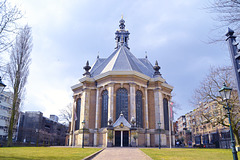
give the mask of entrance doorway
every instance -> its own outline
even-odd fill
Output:
[[[121,146],[121,131],[115,131],[115,146]]]
[[[116,146],[120,147],[122,143],[123,148],[124,147],[128,147],[129,145],[129,131],[115,131],[115,146]],[[120,138],[122,137],[123,139]],[[121,135],[122,133],[122,136]]]
[[[127,131],[123,131],[123,145],[124,147],[128,147],[129,145],[129,132]]]

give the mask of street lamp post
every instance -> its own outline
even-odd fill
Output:
[[[161,130],[160,126],[161,128],[161,124],[159,120],[158,124],[159,128],[159,150],[161,147],[161,137],[160,136]]]
[[[236,148],[235,150],[235,142],[234,140],[232,127],[230,113],[231,107],[228,106],[228,102],[227,101],[230,99],[231,95],[232,88],[226,87],[226,84],[224,83],[222,88],[219,90],[220,96],[221,94],[222,99],[226,101],[226,107],[224,105],[224,107],[227,111],[229,121],[230,127],[229,125],[230,130],[231,142],[232,148],[233,160],[238,160]]]
[[[107,130],[111,130],[111,134],[112,134],[110,137],[111,142],[111,146],[113,146],[113,129],[114,129],[112,124],[113,122],[112,117],[110,117],[108,121],[109,124]]]
[[[83,131],[82,144],[82,148],[84,148],[84,132],[85,120],[83,120],[82,123]]]
[[[2,92],[6,86],[2,81],[2,78],[0,76],[0,93],[2,93]]]
[[[134,137],[136,136],[136,124],[135,126],[136,121],[135,117],[132,117],[131,120],[131,125],[132,123],[130,130],[130,147],[132,147],[132,146],[136,147],[136,140]],[[133,137],[135,140],[134,144],[135,142],[135,144],[132,145],[132,138],[131,140],[132,135],[132,131],[135,132],[135,135]]]
[[[36,145],[38,148],[39,142],[39,131],[40,130],[36,129],[36,135],[37,133],[36,138]]]

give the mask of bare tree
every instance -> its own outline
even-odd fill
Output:
[[[226,38],[224,34],[227,32],[227,27],[229,27],[234,30],[236,35],[240,35],[240,0],[213,0],[208,3],[207,7],[203,8],[205,9],[212,13],[212,19],[216,21],[215,25],[212,31],[214,34],[214,36],[209,37],[209,42],[207,43],[224,42]]]
[[[238,134],[239,128],[240,130],[240,126],[238,123],[240,120],[240,110],[237,91],[236,90],[235,80],[234,80],[232,67],[228,67],[224,66],[225,67],[213,67],[211,68],[209,73],[206,77],[200,84],[199,88],[195,89],[192,103],[196,106],[200,106],[204,105],[207,106],[210,104],[214,104],[214,109],[210,112],[208,112],[208,108],[207,107],[200,112],[201,116],[198,116],[201,118],[201,122],[206,123],[212,123],[213,125],[220,124],[224,126],[229,127],[229,124],[227,118],[228,117],[224,108],[223,109],[223,105],[227,105],[223,101],[219,94],[219,89],[222,88],[224,82],[228,86],[232,88],[233,88],[231,99],[229,100],[229,104],[232,108],[230,113],[233,131],[237,146],[239,143],[240,145],[240,140]]]
[[[73,107],[72,103],[70,103],[62,109],[60,111],[60,116],[59,114],[60,120],[61,120],[67,123],[68,126],[71,121],[72,115],[72,107]]]
[[[10,47],[10,46],[14,40],[15,36],[18,30],[17,23],[18,20],[22,18],[22,14],[20,10],[15,6],[12,7],[7,1],[8,0],[0,0],[0,52],[4,51],[5,50]]]
[[[172,99],[170,103],[170,104],[172,108],[172,113],[173,111],[172,115],[173,117],[172,118],[174,119],[174,115],[176,115],[178,111],[182,110],[181,105],[174,100],[174,98],[176,95],[173,91],[172,95]]]
[[[12,105],[10,122],[8,132],[8,144],[6,145],[10,146],[12,145],[13,129],[15,123],[18,115],[19,107],[22,101],[24,95],[25,87],[29,73],[29,66],[31,62],[30,54],[32,50],[32,42],[31,29],[27,24],[25,27],[21,29],[19,33],[16,37],[16,41],[14,45],[12,46],[11,51],[10,61],[7,67],[7,72],[9,76],[10,82],[11,87],[13,91],[13,98]]]

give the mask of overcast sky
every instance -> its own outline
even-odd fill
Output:
[[[114,34],[119,27],[119,22],[122,14],[125,21],[126,28],[130,33],[130,39],[129,43],[130,51],[138,58],[143,58],[147,54],[148,58],[153,65],[157,59],[159,64],[161,73],[168,83],[174,87],[173,91],[174,95],[173,100],[177,102],[182,109],[177,111],[175,119],[193,109],[189,103],[194,89],[198,87],[199,83],[207,73],[210,66],[231,65],[227,44],[223,43],[213,44],[208,44],[209,37],[215,36],[212,31],[216,22],[211,19],[213,15],[202,9],[207,5],[207,1],[197,0],[170,0],[166,1],[150,0],[138,0],[133,1],[125,0],[118,1],[114,0],[44,0],[37,1],[29,0],[10,0],[13,4],[17,4],[25,13],[24,17],[21,21],[22,24],[27,24],[32,27],[33,45],[33,49],[31,55],[32,61],[27,85],[23,111],[42,111],[47,118],[51,114],[59,115],[59,110],[72,102],[72,92],[70,87],[78,82],[84,72],[83,67],[88,59],[91,66],[96,59],[98,54],[102,59],[108,57],[114,50],[115,45]]]

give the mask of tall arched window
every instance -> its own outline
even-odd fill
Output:
[[[101,127],[107,127],[108,121],[108,91],[106,90],[105,89],[102,93],[102,109],[101,118],[102,116],[101,121]]]
[[[142,107],[143,109],[142,105],[143,107],[142,97],[142,93],[139,89],[137,92],[136,90],[136,125],[137,127],[141,127],[142,129],[143,125],[143,116]]]
[[[81,106],[81,99],[80,97],[77,101],[76,108],[76,110],[74,114],[75,124],[75,130],[79,130],[80,120]]]
[[[163,100],[164,115],[164,124],[165,128],[164,126],[165,130],[169,130],[169,116],[168,105],[168,101],[165,97]]]
[[[121,88],[117,90],[116,95],[116,118],[118,118],[121,112],[122,112],[124,116],[126,119],[127,121],[128,119],[128,93],[126,89],[125,88]]]

